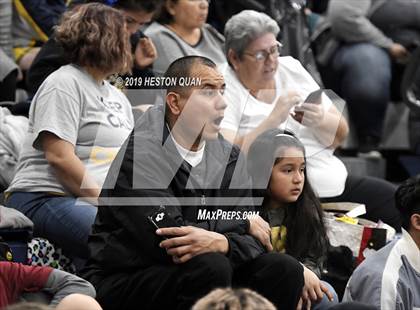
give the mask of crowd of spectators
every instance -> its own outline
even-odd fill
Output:
[[[297,1],[293,0],[271,1],[143,0],[64,1],[60,0],[0,0],[0,186],[6,208],[17,210],[33,222],[33,236],[47,239],[75,264],[77,275],[49,267],[14,263],[5,242],[0,248],[0,309],[44,309],[44,304],[60,310],[141,309],[420,309],[420,181],[417,175],[398,185],[382,178],[354,174],[336,154],[352,130],[358,141],[357,153],[362,158],[379,159],[387,106],[400,99],[408,102],[413,129],[420,111],[420,69],[415,58],[420,52],[420,0]],[[397,233],[397,238],[358,265],[348,282],[343,297],[335,283],[325,279],[331,247],[322,203],[362,203],[367,211],[362,216]],[[303,61],[283,52],[292,39],[282,40],[284,23],[293,23],[293,11],[308,19],[301,29],[313,35],[302,49],[312,48],[318,76]],[[350,119],[345,118],[342,108],[324,87],[332,90],[345,101]],[[135,103],[127,98],[128,88],[141,89]],[[140,94],[159,89],[160,102]],[[417,134],[411,133],[411,145],[420,145]]]

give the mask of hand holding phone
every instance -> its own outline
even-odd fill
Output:
[[[311,92],[306,98],[302,104],[296,106],[292,114],[292,116],[297,122],[302,123],[304,115],[304,111],[301,110],[304,109],[301,105],[308,104],[320,105],[322,102],[322,97],[323,91],[322,89],[318,89],[318,90]],[[315,111],[315,106],[314,109]]]
[[[170,214],[166,209],[165,206],[160,206],[157,212],[155,212],[152,214],[148,216],[148,220],[156,229],[170,227],[181,227]]]
[[[135,45],[131,45],[134,47],[134,52],[133,50],[135,64],[140,68],[143,69],[153,64],[153,63],[158,57],[156,48],[154,44],[150,38],[146,36],[142,31],[138,31],[137,36],[137,40]]]

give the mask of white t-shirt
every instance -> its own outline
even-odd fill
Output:
[[[276,98],[271,105],[254,98],[238,79],[234,71],[227,65],[221,70],[224,73],[226,85],[225,98],[227,105],[221,125],[222,128],[234,131],[240,136],[247,134],[260,125],[271,113],[275,105],[274,103],[280,95],[288,91],[296,91],[302,98],[306,98],[310,93],[320,88],[310,75],[297,60],[291,57],[279,57],[279,65],[275,76],[276,90]],[[344,190],[347,171],[343,163],[333,154],[334,150],[325,147],[314,135],[311,128],[302,125],[289,116],[286,121],[279,125],[279,129],[287,129],[295,133],[305,147],[307,159],[307,174],[313,188],[320,197],[332,197],[340,195]],[[332,104],[331,100],[323,93],[322,104],[327,111]],[[332,133],[331,140],[335,136]]]
[[[29,114],[29,128],[20,157],[16,175],[7,191],[44,192],[68,193],[57,179],[52,167],[48,163],[40,145],[39,134],[44,131],[52,133],[61,139],[71,143],[75,148],[75,153],[85,166],[90,176],[94,178],[98,185],[102,186],[112,162],[123,143],[133,129],[134,123],[131,106],[124,94],[106,81],[99,85],[92,77],[79,67],[74,65],[66,65],[51,74],[43,83],[36,94],[32,102]]]
[[[192,151],[185,148],[178,143],[172,133],[170,133],[170,137],[171,137],[178,152],[183,159],[184,160],[193,167],[196,167],[202,161],[204,153],[205,147],[206,142],[204,140],[204,142],[200,149],[196,151]]]

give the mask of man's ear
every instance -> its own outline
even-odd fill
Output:
[[[180,95],[174,92],[169,92],[166,96],[166,101],[167,107],[173,115],[178,116],[181,114],[182,108],[181,104]]]
[[[412,228],[417,231],[420,231],[420,214],[416,213],[414,213],[410,218],[410,223]]]
[[[229,49],[227,56],[228,59],[234,69],[237,70],[240,60],[237,54],[231,49]]]

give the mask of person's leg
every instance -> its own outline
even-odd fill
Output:
[[[317,303],[313,303],[311,309],[314,310],[324,310],[329,309],[333,306],[337,304],[339,301],[337,294],[333,287],[327,282],[323,281],[321,281],[328,289],[333,295],[333,299],[331,302],[328,298],[327,295],[324,294],[323,298],[318,302]]]
[[[30,193],[16,192],[11,195],[7,201],[6,207],[14,208],[23,213],[33,221],[34,225],[34,235],[45,238],[63,249],[64,253],[72,257],[87,258],[89,252],[87,243],[91,228],[95,219],[97,208],[90,204],[70,197],[51,196],[44,193]]]
[[[96,288],[97,292],[97,299],[106,310],[134,309],[190,309],[195,302],[215,288],[222,287],[227,287],[231,285],[232,271],[229,260],[224,255],[217,253],[207,253],[195,257],[183,264],[158,265],[142,270],[131,273],[123,273],[112,275],[103,279],[89,279]]]
[[[350,175],[347,178],[344,191],[340,196],[320,199],[323,202],[352,202],[365,204],[366,208],[366,213],[365,217],[370,220],[375,221],[381,220],[395,228],[397,231],[401,231],[401,220],[400,215],[395,205],[394,195],[397,187],[388,181],[373,177]]]
[[[301,296],[303,285],[304,287],[303,269],[302,265],[295,259],[285,254],[273,253],[268,253],[259,256],[253,260],[241,266],[234,271],[234,275],[233,282],[235,286],[251,288],[265,297],[269,300],[279,309],[291,309],[295,310],[298,302]]]
[[[350,44],[342,46],[336,53],[332,62],[333,69],[340,77],[340,94],[346,101],[350,116],[355,125],[359,141],[360,151],[366,152],[376,148],[382,136],[382,130],[385,114],[390,97],[391,69],[391,62],[390,57],[386,51],[376,46],[366,43],[360,43],[358,44]]]

